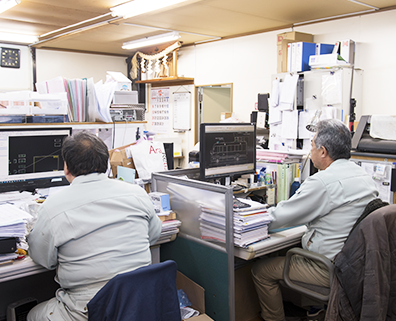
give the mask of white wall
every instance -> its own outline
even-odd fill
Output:
[[[20,68],[12,68],[0,67],[0,92],[14,91],[19,90],[31,90],[32,86],[32,67],[29,48],[26,46],[7,44],[0,43],[0,47],[11,48],[16,49],[20,49],[21,53]]]
[[[106,55],[79,53],[39,49],[38,49],[36,51],[36,70],[37,81],[45,81],[60,76],[71,79],[76,78],[88,78],[93,77],[95,83],[101,80],[106,81],[106,71],[117,71],[127,75],[127,65],[125,59],[128,57],[122,57]],[[29,47],[18,45],[0,43],[0,47],[13,48],[21,50],[21,64],[20,68],[8,68],[0,67],[0,92],[23,90],[33,90],[33,78],[32,61]]]
[[[210,84],[233,83],[233,110],[242,120],[249,121],[249,116],[254,107],[258,93],[271,92],[271,75],[276,74],[277,63],[276,48],[276,37],[277,33],[292,31],[289,29],[276,31],[199,45],[180,49],[180,58],[178,58],[178,74],[187,77],[194,77],[196,86]],[[363,93],[362,100],[357,102],[357,108],[362,115],[378,113],[387,114],[396,114],[395,108],[396,104],[396,42],[394,41],[396,32],[396,10],[298,27],[293,30],[314,34],[314,42],[331,43],[350,38],[356,42],[356,58],[355,67],[363,69]]]
[[[122,73],[127,76],[127,70],[126,57],[81,53],[36,49],[36,56],[37,80],[39,82],[51,79],[60,76],[71,79],[76,78],[90,78],[92,77],[95,83],[101,80],[106,81],[106,71],[117,71]]]
[[[258,93],[271,92],[271,76],[276,73],[277,64],[276,45],[276,37],[277,33],[292,31],[289,29],[270,32],[183,48],[179,49],[178,68],[178,75],[195,79],[195,86],[203,86],[211,84],[233,83],[233,110],[242,121],[250,121],[250,114],[254,109]],[[356,42],[356,60],[355,67],[363,69],[362,98],[357,103],[357,113],[361,115],[378,113],[387,114],[395,114],[396,97],[396,42],[394,41],[396,33],[396,10],[297,27],[293,30],[314,34],[314,42],[331,43],[350,38]],[[124,57],[77,53],[38,49],[36,53],[37,61],[37,80],[42,81],[61,76],[68,78],[93,77],[95,82],[106,79],[106,71],[119,71],[126,74],[127,68]],[[29,52],[27,47],[22,47],[21,69],[0,68],[0,93],[9,90],[31,89],[32,78]],[[192,86],[187,86],[191,92],[191,131],[182,134],[174,133],[181,136],[185,147],[183,151],[186,158],[193,145],[195,96]],[[148,112],[146,116],[149,130],[151,116]],[[147,105],[149,105],[150,96],[148,91]]]

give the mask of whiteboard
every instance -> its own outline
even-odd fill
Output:
[[[190,123],[191,103],[191,92],[174,92],[173,95],[173,129],[177,131],[186,131],[191,129]]]

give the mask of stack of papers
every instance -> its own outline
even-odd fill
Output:
[[[267,204],[263,204],[247,199],[238,199],[238,201],[248,205],[248,207],[236,208],[234,207],[233,213],[234,235],[234,246],[247,247],[248,245],[264,239],[268,238],[268,225],[271,221],[271,217],[267,212]],[[203,206],[201,208],[200,222],[201,238],[203,239],[217,241],[225,243],[225,210],[214,209]]]
[[[261,149],[257,149],[256,152],[256,157],[257,161],[267,162],[280,163],[288,163],[301,162],[301,159],[305,156],[306,152],[304,150],[304,154],[299,154],[291,152]]]
[[[27,232],[26,226],[26,222],[32,219],[32,216],[28,213],[20,209],[13,205],[9,204],[2,204],[0,207],[0,237],[9,238],[7,237],[24,238]],[[0,254],[0,263],[6,262],[17,258],[18,255],[15,253]]]
[[[178,233],[179,231],[178,227],[181,225],[181,221],[177,220],[168,220],[162,222],[162,227],[161,234],[159,238],[156,243],[163,243],[163,242],[172,240],[172,236]]]
[[[26,234],[26,222],[32,219],[32,216],[28,213],[20,209],[13,205],[9,204],[2,204],[0,207],[0,237],[18,237],[23,238]]]

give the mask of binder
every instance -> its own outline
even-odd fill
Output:
[[[320,43],[316,43],[315,50],[315,55],[327,54],[331,54],[332,53],[334,48],[334,44],[328,44]]]
[[[309,58],[311,55],[315,55],[316,44],[314,43],[302,42],[296,42],[298,43],[293,43],[292,49],[292,53],[293,55],[293,50],[295,47],[295,51],[292,60],[292,71],[297,72],[307,71],[310,70],[309,62]]]
[[[17,247],[16,248],[17,239],[13,237],[0,237],[0,254],[6,254],[13,253],[16,251]]]

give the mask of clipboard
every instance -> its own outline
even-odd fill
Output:
[[[187,90],[188,91],[178,91],[176,90],[173,94],[173,131],[186,131],[191,130],[191,92]]]

